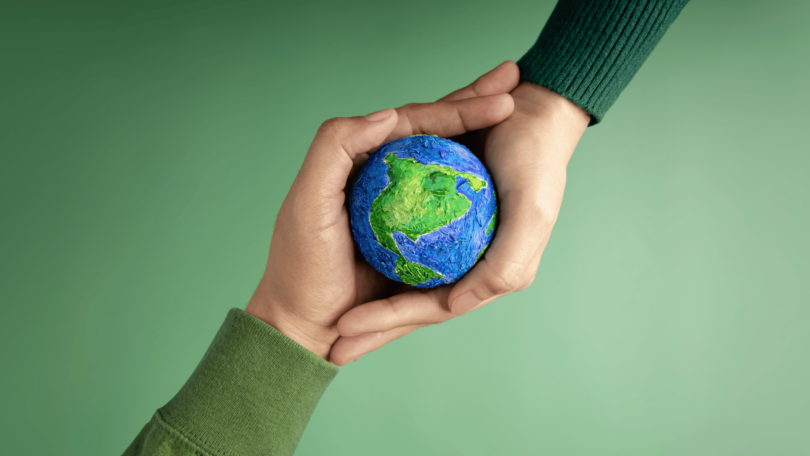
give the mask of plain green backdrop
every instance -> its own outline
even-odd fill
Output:
[[[157,408],[166,403],[188,378],[231,307],[244,307],[262,273],[275,215],[319,124],[328,117],[358,115],[415,101],[430,101],[464,85],[507,58],[516,60],[531,46],[554,5],[551,1],[268,2],[267,1],[3,2],[0,8],[0,62],[1,316],[0,453],[11,455],[120,455]],[[810,203],[810,151],[806,139],[810,90],[810,1],[695,1],[689,4],[601,124],[588,129],[571,161],[564,205],[533,286],[458,319],[420,330],[342,368],[320,403],[300,443],[297,455],[810,455]]]

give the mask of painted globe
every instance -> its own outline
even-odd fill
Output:
[[[458,281],[482,256],[493,238],[497,217],[496,198],[491,178],[484,166],[467,148],[453,141],[435,136],[415,135],[387,143],[372,153],[357,175],[350,192],[348,203],[352,234],[359,249],[369,263],[388,278],[421,288],[430,288]]]

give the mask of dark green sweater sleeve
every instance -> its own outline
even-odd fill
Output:
[[[269,325],[235,307],[229,313],[201,362],[178,394],[167,404],[158,410],[123,455],[226,455],[230,456],[253,455],[292,455],[321,396],[338,371],[337,367],[304,348]]]
[[[644,62],[689,0],[559,0],[533,47],[517,62],[521,72],[521,79],[549,88],[572,101],[590,113],[592,118],[591,125],[599,122]]]

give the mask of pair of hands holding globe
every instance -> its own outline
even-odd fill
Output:
[[[421,327],[443,322],[480,307],[499,297],[528,287],[532,282],[561,205],[565,185],[567,164],[591,116],[566,98],[540,86],[519,80],[519,71],[515,63],[508,60],[470,84],[433,103],[415,103],[358,117],[329,119],[320,126],[277,217],[266,270],[246,310],[308,349],[339,367]],[[346,203],[351,179],[368,157],[384,143],[415,134],[427,134],[450,138],[468,147],[487,167],[498,192],[500,220],[495,238],[483,257],[459,282],[430,289],[417,289],[386,278],[365,261],[354,246]]]

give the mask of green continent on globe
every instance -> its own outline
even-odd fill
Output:
[[[496,208],[486,229],[485,234],[488,235],[494,230],[496,224],[497,208]]]
[[[399,158],[393,153],[386,156],[384,160],[388,166],[389,183],[372,202],[369,219],[372,229],[381,245],[397,255],[395,270],[402,281],[411,285],[423,283],[431,279],[445,277],[439,273],[425,266],[406,260],[396,244],[393,234],[399,231],[416,243],[420,236],[435,231],[467,213],[471,206],[471,201],[456,189],[456,177],[462,177],[476,193],[487,185],[484,180],[470,173],[459,172],[447,166],[422,164],[412,158]]]
[[[488,235],[494,230],[496,223],[497,207],[494,212],[486,229],[485,234]],[[483,256],[489,245],[485,245],[477,255],[476,262]]]

